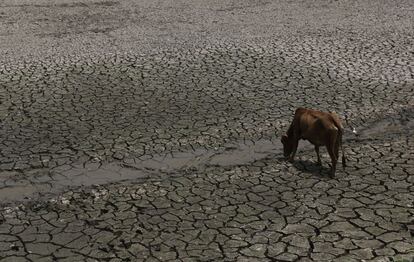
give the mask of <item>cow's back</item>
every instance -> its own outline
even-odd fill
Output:
[[[301,139],[309,140],[312,144],[319,145],[326,145],[326,140],[330,133],[335,132],[337,129],[335,122],[335,117],[328,113],[310,109],[299,108],[295,113],[295,117],[299,118],[298,124],[299,124],[298,128]]]

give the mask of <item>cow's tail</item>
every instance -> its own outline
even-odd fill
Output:
[[[335,114],[333,114],[333,117],[334,123],[338,130],[338,137],[336,141],[336,146],[340,147],[342,152],[342,165],[344,169],[346,166],[346,161],[345,152],[344,152],[342,139],[344,131],[343,127],[340,121],[338,116]]]
[[[338,135],[339,133],[338,140],[338,146],[340,146],[342,153],[342,165],[344,169],[346,166],[346,159],[343,147],[343,143],[342,139],[343,135],[343,128],[339,128]]]

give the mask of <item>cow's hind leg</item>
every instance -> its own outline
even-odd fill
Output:
[[[292,146],[292,151],[291,155],[289,159],[290,162],[293,162],[297,151],[299,140],[295,138],[294,138]]]
[[[330,156],[332,162],[331,173],[331,177],[335,177],[336,166],[338,158],[338,156],[335,149],[336,144],[337,134],[336,133],[332,133],[330,137],[329,141],[327,144],[327,149]]]
[[[322,165],[320,157],[319,148],[320,147],[315,145],[315,149],[317,156],[318,165]]]
[[[327,146],[327,149],[330,156],[332,162],[331,171],[331,177],[335,177],[336,166],[337,162],[337,158],[335,154],[334,150],[332,146]]]

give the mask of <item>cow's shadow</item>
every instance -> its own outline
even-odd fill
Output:
[[[302,172],[311,174],[316,175],[322,177],[330,177],[331,170],[330,165],[327,164],[329,163],[322,163],[322,165],[320,165],[315,161],[299,159],[296,159],[292,164],[294,167]]]

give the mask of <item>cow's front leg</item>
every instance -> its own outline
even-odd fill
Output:
[[[317,156],[318,165],[322,165],[320,157],[319,148],[319,146],[315,145],[315,149]]]
[[[291,155],[289,159],[290,162],[293,162],[294,160],[295,155],[298,147],[298,144],[299,140],[298,139],[294,139],[293,142],[292,147],[292,151]]]

